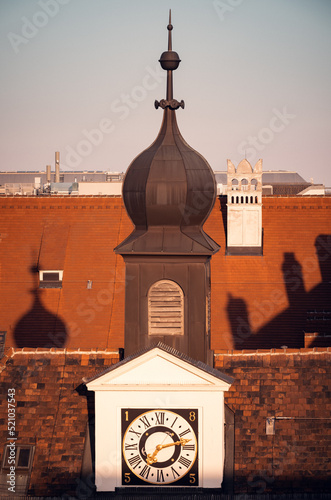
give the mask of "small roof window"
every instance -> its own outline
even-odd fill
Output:
[[[39,288],[62,288],[63,270],[40,270],[39,273]]]

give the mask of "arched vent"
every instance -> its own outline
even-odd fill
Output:
[[[148,331],[149,335],[165,336],[166,335],[184,335],[184,299],[183,292],[180,286],[172,281],[166,280],[162,280],[153,284],[150,288],[148,294]]]

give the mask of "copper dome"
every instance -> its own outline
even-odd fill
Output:
[[[206,160],[186,143],[179,130],[176,118],[176,108],[185,106],[182,100],[181,104],[172,97],[172,72],[176,67],[167,68],[167,99],[155,103],[164,109],[163,121],[158,136],[152,145],[141,153],[133,160],[126,173],[123,185],[123,198],[126,209],[135,227],[133,233],[115,249],[121,254],[134,252],[153,253],[165,252],[170,253],[194,253],[211,254],[219,249],[218,245],[204,233],[202,227],[214,204],[216,196],[216,181],[212,170]],[[179,66],[179,55],[171,50],[171,23],[169,23],[169,50],[163,53],[160,60],[162,66],[162,61],[175,61]]]

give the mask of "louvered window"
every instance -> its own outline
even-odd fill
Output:
[[[148,321],[149,335],[156,335],[160,336],[169,335],[184,335],[184,299],[183,292],[180,286],[173,281],[165,280],[161,280],[152,285],[148,293]]]

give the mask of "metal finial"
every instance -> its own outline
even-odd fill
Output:
[[[156,109],[160,106],[164,109],[168,107],[173,110],[177,109],[180,107],[184,108],[184,101],[179,102],[173,98],[173,85],[172,72],[178,68],[180,61],[180,59],[177,52],[172,51],[172,36],[171,32],[173,28],[171,21],[171,8],[169,11],[169,23],[167,27],[168,31],[168,51],[162,53],[159,61],[163,69],[167,71],[167,95],[166,100],[162,99],[161,101],[155,101],[155,105]]]
[[[169,31],[168,36],[168,51],[172,51],[172,36],[171,32],[173,28],[173,27],[171,23],[171,9],[169,9],[169,23],[167,27],[168,31]]]

